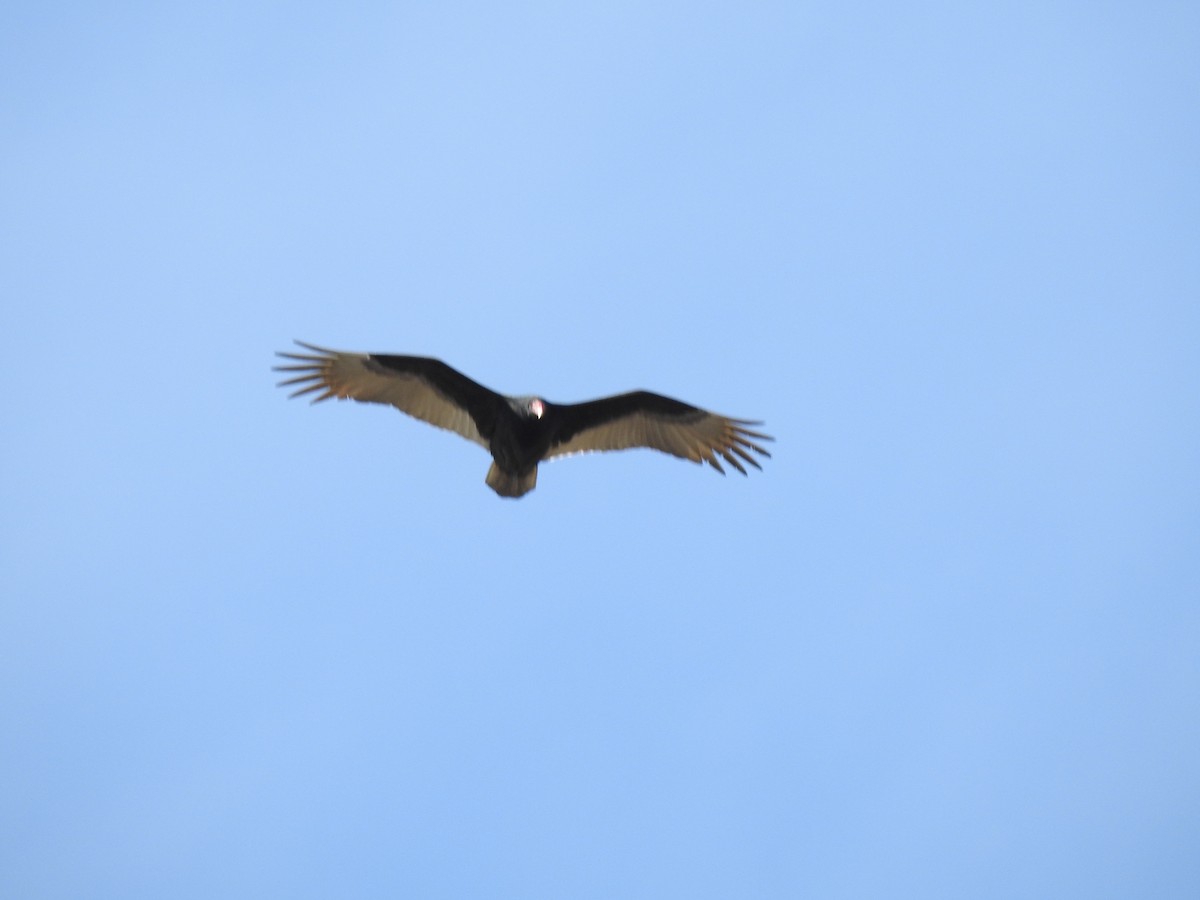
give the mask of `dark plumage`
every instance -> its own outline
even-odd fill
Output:
[[[309,353],[277,353],[294,364],[276,366],[274,370],[293,374],[279,386],[299,386],[290,396],[315,394],[313,402],[334,398],[389,404],[414,417],[467,438],[488,449],[494,458],[485,480],[500,496],[517,498],[535,488],[539,461],[577,453],[647,447],[699,463],[706,462],[724,475],[718,456],[745,476],[745,464],[762,468],[750,451],[769,458],[770,454],[755,441],[771,441],[770,436],[748,429],[759,422],[728,418],[652,392],[637,391],[576,404],[554,404],[537,397],[508,397],[489,390],[439,360],[411,356],[347,353],[296,342]]]

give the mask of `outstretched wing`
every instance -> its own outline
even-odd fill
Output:
[[[278,386],[297,386],[290,398],[314,393],[313,403],[334,397],[392,405],[407,414],[440,428],[452,431],[487,448],[493,431],[497,405],[505,402],[503,397],[477,383],[439,360],[421,357],[339,352],[295,341],[309,353],[276,353],[292,363],[274,367],[275,371],[294,374]]]
[[[771,455],[755,441],[772,441],[771,436],[747,428],[760,422],[728,418],[664,396],[645,391],[638,391],[573,405],[549,405],[547,416],[554,416],[554,440],[546,458],[591,451],[606,451],[640,447],[651,448],[699,463],[706,462],[724,474],[718,456],[742,474],[747,474],[743,462],[761,470],[761,466],[749,450],[766,458]]]

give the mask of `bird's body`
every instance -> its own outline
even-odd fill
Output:
[[[509,409],[500,408],[488,446],[494,460],[485,482],[503,497],[520,497],[536,485],[537,465],[548,453],[551,443],[551,433],[543,426],[541,417],[532,412],[536,409],[545,410],[545,402],[531,398],[509,398]]]
[[[770,454],[754,441],[772,439],[745,427],[757,423],[720,416],[671,398],[641,390],[577,404],[554,404],[537,397],[509,397],[489,390],[441,361],[424,357],[338,352],[296,342],[310,353],[278,353],[293,363],[275,369],[296,374],[279,384],[300,386],[291,396],[316,393],[315,402],[333,397],[393,405],[409,415],[458,434],[487,448],[494,459],[485,482],[501,496],[518,498],[536,487],[537,467],[542,460],[582,452],[648,447],[699,463],[707,462],[723,474],[717,455],[745,475],[743,461],[760,469],[750,450],[768,458]]]

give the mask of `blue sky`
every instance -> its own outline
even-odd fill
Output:
[[[0,12],[0,283],[6,440],[0,494],[0,894],[7,897],[1197,897],[1200,878],[1200,12],[1192,4],[290,4],[26,4]],[[489,459],[478,447],[377,406],[287,402],[268,367],[293,338],[345,349],[438,355],[494,389],[569,402],[644,386],[734,416],[763,419],[778,442],[764,472],[726,478],[646,450],[546,464],[533,495],[503,502],[482,483]]]

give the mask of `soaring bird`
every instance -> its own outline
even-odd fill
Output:
[[[313,403],[333,398],[388,404],[413,417],[458,434],[484,447],[494,457],[485,481],[500,497],[519,498],[535,488],[540,461],[578,453],[647,447],[698,463],[706,462],[724,475],[718,456],[745,476],[744,463],[762,469],[750,450],[766,458],[771,455],[758,443],[774,439],[750,428],[761,422],[725,417],[662,395],[641,390],[574,404],[555,404],[536,396],[506,396],[486,388],[439,360],[415,356],[335,351],[295,341],[306,353],[280,352],[276,355],[291,362],[273,368],[289,375],[279,386],[298,386],[290,397],[314,394]]]

